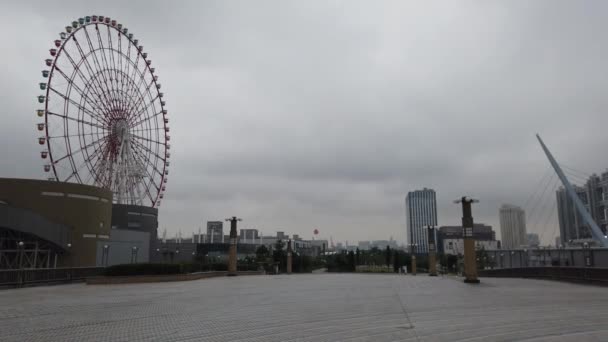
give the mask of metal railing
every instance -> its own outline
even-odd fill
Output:
[[[481,277],[506,277],[529,278],[560,280],[582,282],[604,284],[608,284],[608,268],[586,267],[568,267],[550,266],[548,267],[535,267],[509,268],[485,270],[478,271]]]
[[[15,287],[28,286],[38,284],[44,284],[70,282],[84,281],[88,277],[98,276],[103,273],[104,267],[78,267],[74,268],[59,268],[37,269],[20,269],[0,270],[0,287]]]

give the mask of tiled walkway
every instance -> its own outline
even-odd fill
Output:
[[[482,279],[481,285],[468,285],[455,278],[419,276],[336,274],[228,277],[173,283],[89,286],[80,284],[5,290],[0,291],[0,341],[409,341],[608,341],[608,288],[546,281],[514,279]]]

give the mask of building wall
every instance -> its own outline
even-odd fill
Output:
[[[516,206],[508,205],[503,205],[499,211],[502,241],[502,248],[507,249],[516,249],[527,245],[526,225],[525,220],[525,214],[524,210]]]
[[[55,223],[68,226],[70,231],[68,238],[71,247],[67,253],[58,259],[58,266],[92,266],[96,265],[97,241],[108,241],[110,234],[112,203],[112,191],[80,184],[24,179],[14,179],[0,178],[0,200],[10,206],[30,210]]]
[[[464,255],[464,239],[460,238],[456,239],[443,239],[443,248],[444,254],[451,255]],[[493,250],[498,250],[498,245],[497,241],[475,241],[476,249]]]
[[[119,264],[138,263],[145,263],[150,261],[149,257],[150,253],[149,243],[150,239],[150,233],[141,231],[117,229],[113,229],[110,234],[110,238],[105,241],[97,241],[97,251],[96,262],[98,266],[107,266]]]
[[[568,242],[570,240],[586,239],[592,237],[590,229],[584,222],[577,210],[575,208],[574,202],[570,197],[565,189],[561,188],[556,193],[557,206],[558,212],[558,219],[560,230],[560,237],[562,237],[562,241]],[[589,211],[589,207],[586,189],[578,186],[573,186],[577,194],[584,205]]]
[[[240,229],[239,239],[239,243],[258,243],[258,230],[256,229]]]
[[[116,230],[125,230],[143,232],[148,233],[145,235],[148,239],[146,245],[150,247],[147,250],[151,251],[156,248],[156,245],[158,241],[158,209],[145,206],[118,204],[114,204],[112,207],[112,233]],[[153,260],[153,254],[146,254],[146,260]],[[138,254],[138,258],[142,254]]]
[[[221,221],[208,221],[207,224],[207,241],[205,242],[211,243],[215,243],[222,242],[223,236],[223,222]]]
[[[418,190],[408,193],[406,199],[406,216],[407,224],[408,244],[417,244],[416,253],[428,253],[427,231],[426,226],[437,226],[436,195],[435,190],[425,188],[422,190]]]
[[[437,247],[439,253],[444,253],[443,246],[443,241],[446,239],[463,239],[463,230],[462,226],[440,226],[437,233]],[[495,241],[496,239],[495,233],[491,226],[481,223],[474,223],[473,230],[473,236],[474,240],[483,241]]]

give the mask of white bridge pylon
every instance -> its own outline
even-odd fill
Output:
[[[599,243],[603,247],[608,247],[608,239],[593,219],[583,203],[578,196],[557,162],[544,143],[538,134],[535,134],[544,152],[567,192],[573,201],[577,210],[586,224],[590,227],[592,235]]]

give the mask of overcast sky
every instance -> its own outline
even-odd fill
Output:
[[[7,2],[0,13],[2,76],[0,84],[4,119],[0,129],[1,156],[0,177],[44,178],[35,128],[38,88],[48,51],[60,31],[73,20],[93,13],[112,17],[130,28],[148,52],[163,85],[171,120],[172,164],[166,195],[159,212],[161,229],[166,228],[171,236],[180,229],[185,237],[207,221],[235,215],[243,217],[242,228],[257,228],[270,235],[278,230],[310,237],[316,227],[323,237],[344,241],[394,238],[406,242],[404,198],[408,191],[428,187],[437,190],[440,226],[460,224],[461,214],[453,200],[467,194],[481,200],[474,208],[475,221],[492,224],[499,234],[498,209],[503,202],[524,206],[529,212],[537,201],[533,199],[550,167],[533,135],[539,132],[560,162],[591,174],[608,168],[607,60],[608,1],[469,1],[449,2],[417,1],[276,1],[119,1],[81,1]],[[556,181],[548,180],[546,209],[528,221],[549,222],[549,228],[532,224],[527,230],[542,234],[544,242],[552,242],[556,231],[550,211]]]

